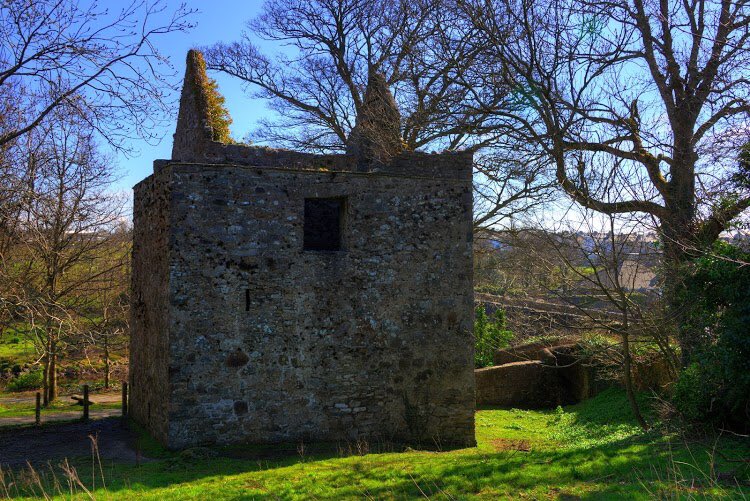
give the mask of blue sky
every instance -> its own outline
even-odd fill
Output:
[[[231,42],[239,39],[247,21],[258,15],[263,4],[263,0],[186,0],[187,7],[199,10],[192,18],[192,22],[197,26],[188,33],[175,33],[156,38],[155,42],[158,48],[164,55],[169,57],[177,73],[176,79],[181,82],[184,71],[185,57],[188,50],[193,47],[210,45],[220,41]],[[134,185],[152,172],[152,163],[154,159],[167,159],[171,157],[172,138],[176,118],[159,133],[164,137],[158,145],[152,146],[143,141],[132,140],[131,145],[135,151],[135,156],[128,158],[121,154],[115,156],[121,177],[114,187],[116,191],[128,193]],[[270,113],[264,101],[250,98],[243,90],[239,80],[217,74],[210,74],[219,84],[219,89],[226,99],[226,104],[233,119],[232,130],[233,136],[240,139],[253,128],[259,118],[266,114]],[[120,5],[129,4],[131,0],[112,0],[104,3],[111,10],[117,9]],[[174,10],[180,5],[180,0],[166,0],[168,4],[167,10]],[[268,46],[269,51],[274,51],[274,46]],[[259,40],[261,47],[267,44]]]

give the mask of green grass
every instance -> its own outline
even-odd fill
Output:
[[[0,418],[27,417],[35,416],[35,401],[31,399],[20,403],[0,403]],[[78,405],[66,396],[62,396],[47,407],[42,409],[42,420],[45,414],[68,412],[82,414],[82,406]],[[90,410],[110,409],[119,408],[122,405],[118,402],[113,403],[91,404]],[[4,396],[15,395],[11,393],[3,393]]]
[[[209,459],[191,459],[161,450],[145,436],[143,450],[162,459],[137,466],[119,465],[105,466],[107,490],[99,489],[96,495],[109,499],[299,499],[396,499],[430,497],[445,499],[487,499],[510,498],[537,499],[646,499],[656,496],[675,498],[714,496],[732,498],[750,497],[750,491],[714,482],[708,473],[713,442],[686,444],[674,436],[642,432],[631,419],[623,392],[611,390],[583,404],[553,411],[530,411],[483,409],[476,414],[477,447],[445,452],[412,451],[343,456],[334,452],[322,452],[306,455],[294,454],[270,460],[257,459],[255,448],[242,459],[220,457]],[[716,442],[725,456],[747,458],[750,454],[750,443],[725,437]],[[748,469],[716,457],[715,472],[732,472],[744,480],[750,480]],[[240,448],[234,447],[219,452],[236,456]],[[90,463],[80,471],[91,471]]]
[[[13,363],[24,363],[33,360],[35,353],[33,343],[28,339],[21,335],[13,335],[9,332],[0,336],[0,359],[6,359]]]

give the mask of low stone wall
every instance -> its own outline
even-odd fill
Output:
[[[485,405],[534,409],[550,408],[570,403],[571,397],[561,383],[559,370],[552,366],[545,365],[540,361],[521,361],[498,366],[479,369],[475,370],[477,405]]]
[[[583,359],[580,344],[574,343],[550,347],[536,343],[496,352],[495,357],[496,366],[475,370],[477,405],[487,405],[511,408],[538,409],[573,404],[594,396],[609,387],[623,385],[621,380],[602,378],[601,372],[603,368],[594,366],[590,360]],[[663,391],[674,379],[665,360],[658,358],[634,366],[633,374],[634,384],[638,391]]]
[[[637,363],[633,374],[634,384],[638,391],[650,391],[661,392],[668,388],[675,380],[675,375],[666,360],[662,358],[656,358],[643,363]]]

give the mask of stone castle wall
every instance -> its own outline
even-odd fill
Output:
[[[358,119],[348,155],[315,155],[213,141],[208,106],[210,88],[200,53],[189,51],[171,160],[155,161],[154,173],[135,187],[130,383],[132,416],[169,448],[215,443],[368,440],[391,440],[442,446],[474,444],[475,382],[473,372],[472,218],[472,155],[468,153],[429,154],[403,151],[397,110],[382,77],[371,76],[366,93],[367,109]],[[378,119],[385,109],[388,120]]]
[[[135,191],[138,199],[148,199],[168,185],[171,195],[169,251],[169,352],[168,385],[170,389],[168,446],[181,447],[200,442],[216,443],[354,439],[361,438],[472,444],[474,440],[474,395],[472,335],[471,204],[470,157],[459,155],[422,155],[455,177],[431,178],[390,174],[171,163],[160,168],[157,181],[149,180]],[[304,251],[302,240],[305,198],[345,198],[344,251]],[[147,206],[139,201],[136,211]]]
[[[170,184],[164,174],[160,173],[149,177],[136,186],[134,196],[134,231],[133,240],[130,362],[129,366],[130,382],[130,399],[133,404],[129,410],[132,417],[147,428],[158,440],[167,443],[168,407],[170,398],[168,369],[170,365],[169,352],[169,333],[170,303],[169,276],[171,199]]]

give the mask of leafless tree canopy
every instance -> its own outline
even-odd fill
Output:
[[[495,120],[502,126],[509,144],[531,145],[530,154],[543,154],[552,166],[559,186],[579,205],[606,214],[640,213],[651,217],[660,232],[664,246],[665,284],[675,312],[681,308],[674,292],[679,284],[679,266],[691,255],[714,242],[722,231],[750,205],[750,190],[734,181],[741,147],[748,141],[747,127],[750,62],[750,4],[745,0],[695,0],[689,1],[607,0],[603,1],[571,0],[459,0],[458,4],[480,34],[472,40],[483,49],[479,58],[486,71],[486,88],[514,89],[495,111]],[[682,339],[683,357],[690,357],[690,340]]]
[[[280,121],[266,121],[257,134],[258,138],[299,148],[318,151],[343,150],[362,104],[368,77],[371,73],[382,73],[395,94],[402,116],[402,135],[407,147],[413,149],[431,146],[444,148],[475,147],[482,142],[475,133],[481,129],[485,115],[468,105],[472,97],[461,83],[467,68],[473,64],[477,49],[469,47],[465,30],[472,30],[458,13],[441,0],[388,0],[381,2],[362,0],[283,0],[265,3],[262,15],[248,23],[248,28],[239,42],[216,45],[206,51],[208,68],[235,76],[250,84],[259,96],[269,99],[274,110],[284,118]],[[264,54],[253,41],[254,37],[277,42],[284,50],[274,57]]]
[[[57,381],[58,361],[69,346],[81,345],[83,325],[93,310],[104,304],[103,291],[122,289],[126,281],[121,270],[128,257],[128,236],[118,229],[122,222],[124,204],[122,198],[109,193],[114,177],[111,159],[101,154],[89,123],[61,105],[50,112],[44,121],[6,149],[6,162],[0,166],[6,184],[1,189],[0,226],[0,331],[8,330],[21,334],[33,342],[44,369],[44,402],[55,400]]]
[[[68,113],[75,113],[113,146],[125,148],[124,140],[135,136],[150,140],[156,139],[155,126],[171,115],[164,100],[171,84],[167,79],[172,73],[169,64],[156,48],[155,39],[165,34],[188,29],[190,25],[187,19],[191,12],[183,5],[169,13],[163,1],[150,2],[135,0],[119,8],[110,9],[96,1],[90,2],[46,0],[7,0],[0,3],[0,101],[11,100],[12,106],[0,103],[0,146],[19,138],[41,124],[57,107],[64,106]]]
[[[484,48],[472,42],[479,31],[450,0],[389,0],[382,2],[363,0],[284,0],[265,3],[263,13],[250,22],[240,41],[206,48],[207,68],[240,78],[254,95],[267,99],[271,107],[281,118],[265,120],[251,138],[272,144],[313,151],[341,151],[345,149],[358,115],[363,112],[364,95],[369,75],[383,74],[387,84],[394,92],[401,117],[401,135],[405,149],[470,149],[478,152],[476,193],[476,228],[507,224],[510,216],[535,207],[551,194],[543,162],[520,158],[515,149],[505,149],[497,124],[492,119],[506,92],[498,90],[500,83],[488,95],[479,58]],[[258,38],[274,42],[281,50],[274,56],[264,53],[254,41]]]
[[[731,197],[717,195],[716,186],[726,189],[741,145],[747,140],[748,86],[749,57],[748,2],[741,0],[697,0],[689,2],[613,1],[479,0],[458,2],[480,34],[472,40],[484,49],[480,60],[486,71],[487,88],[500,81],[499,93],[509,86],[512,90],[494,110],[494,118],[504,129],[508,141],[534,145],[532,152],[545,154],[554,168],[557,181],[572,198],[585,207],[609,214],[639,212],[653,216],[661,225],[666,241],[676,243],[675,257],[686,247],[713,241],[733,217],[750,205],[750,192],[733,193]]]

